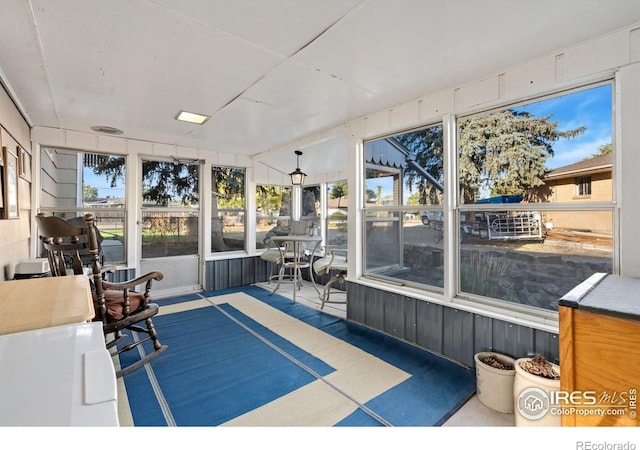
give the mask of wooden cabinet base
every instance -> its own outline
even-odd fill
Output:
[[[640,422],[636,415],[640,410],[636,397],[640,386],[640,321],[586,311],[575,308],[560,306],[559,310],[560,340],[561,394],[570,396],[564,402],[562,426],[639,426]]]

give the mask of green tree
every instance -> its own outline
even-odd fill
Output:
[[[329,195],[331,199],[347,197],[348,193],[348,189],[347,184],[346,182],[337,182],[332,185],[332,186],[330,190]]]
[[[198,202],[199,193],[197,188],[199,177],[199,165],[176,162],[144,161],[142,166],[143,180],[143,200],[165,206],[176,199],[184,204],[193,204]],[[105,175],[112,188],[116,186],[118,181],[124,182],[125,161],[123,157],[114,157],[99,155],[100,159],[93,170],[96,175]]]
[[[216,166],[212,168],[212,178],[214,186],[212,198],[214,212],[218,208],[244,208],[245,204],[244,200],[245,192],[245,170],[241,168],[223,167]]]
[[[257,185],[256,201],[256,205],[266,216],[290,216],[290,211],[289,206],[291,199],[291,189],[287,187],[270,185]]]
[[[86,199],[97,199],[98,197],[98,189],[95,187],[89,185],[83,184],[83,198]]]
[[[92,168],[96,175],[105,175],[111,187],[116,187],[118,180],[124,183],[125,169],[125,161],[124,157],[119,157],[95,154],[94,156],[97,161],[96,165]]]
[[[553,155],[553,143],[561,139],[570,139],[585,132],[585,126],[566,131],[559,131],[557,122],[551,121],[552,115],[536,118],[527,112],[510,110],[500,112],[478,116],[463,122],[460,126],[460,139],[458,169],[462,194],[466,203],[473,203],[480,192],[489,192],[491,196],[502,195],[522,195],[528,198],[532,193],[532,189],[543,184],[543,178],[548,169],[546,165],[547,158]]]
[[[586,128],[580,127],[566,131],[559,131],[557,122],[552,121],[552,115],[537,118],[526,112],[508,110],[500,112],[477,116],[460,123],[458,168],[461,192],[465,203],[473,203],[481,192],[492,196],[501,195],[521,195],[528,197],[534,188],[543,184],[542,178],[548,170],[546,164],[547,158],[553,155],[553,143],[561,139],[569,139],[583,133]],[[401,135],[394,138],[414,156],[416,162],[436,180],[441,183],[443,179],[443,161],[442,128],[438,126]],[[414,168],[408,166],[405,171],[405,182],[409,189],[416,188],[420,191],[420,204],[439,204],[441,194],[435,185],[428,180]]]
[[[199,165],[174,162],[150,161],[144,161],[142,166],[143,178],[143,200],[155,202],[158,205],[166,206],[173,200],[177,200],[186,205],[198,203],[199,193],[198,194]]]
[[[608,144],[605,144],[598,147],[598,152],[594,154],[592,154],[590,158],[594,158],[607,155],[613,152],[613,148],[611,143]]]
[[[373,190],[369,188],[367,188],[365,192],[365,197],[366,197],[365,201],[368,203],[372,203],[377,201],[378,197],[377,193]]]
[[[444,176],[443,171],[443,134],[441,126],[435,126],[393,137],[395,140],[410,152],[416,163],[421,167],[435,180],[442,184]],[[408,189],[411,191],[415,189],[419,192],[418,204],[440,204],[442,200],[442,193],[439,187],[435,185],[422,175],[414,168],[408,165],[404,175],[404,181]]]

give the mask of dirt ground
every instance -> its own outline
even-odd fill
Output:
[[[515,251],[587,256],[608,257],[612,256],[612,240],[611,236],[585,232],[550,230],[542,241],[524,240],[492,240],[485,237],[472,236],[466,235],[462,246],[474,246],[489,247],[503,250],[507,249]],[[413,224],[405,224],[404,231],[404,238],[405,244],[416,245],[427,245],[435,247],[443,247],[442,239],[443,235],[441,230],[430,229],[429,227],[417,222]]]

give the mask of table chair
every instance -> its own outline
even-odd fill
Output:
[[[345,294],[347,293],[334,287],[335,284],[343,282],[348,270],[347,261],[347,249],[331,249],[325,257],[317,259],[313,264],[313,269],[317,276],[328,275],[333,274],[327,282],[320,297],[321,301],[321,310],[326,303],[347,303],[347,297],[335,300],[331,298],[331,294]]]
[[[267,280],[269,284],[276,278],[278,277],[279,267],[282,263],[281,252],[277,245],[270,239],[266,242],[268,242],[268,248],[264,252],[259,255],[261,259],[267,262],[270,270]]]
[[[268,263],[269,269],[269,275],[267,279],[268,284],[277,279],[279,283],[287,277],[281,269],[283,269],[283,262],[290,262],[293,258],[293,249],[291,245],[287,245],[283,249],[270,238],[274,236],[269,236],[264,240],[267,245],[267,250],[260,254],[260,258]],[[305,220],[292,220],[288,235],[307,235],[309,228],[309,221]]]
[[[84,216],[85,226],[74,225],[57,216],[46,216],[42,213],[35,216],[41,241],[47,253],[52,276],[76,275],[85,273],[85,266],[82,262],[81,251],[88,251],[91,260],[89,272],[92,276],[92,294],[96,313],[94,321],[102,321],[106,346],[114,357],[137,348],[145,342],[151,340],[153,344],[153,351],[146,353],[142,351],[139,359],[134,363],[116,371],[116,376],[121,377],[135,371],[154,359],[168,348],[161,344],[151,318],[159,312],[159,306],[151,301],[150,293],[153,280],[159,281],[164,277],[161,272],[151,272],[128,281],[115,283],[106,280],[105,274],[114,268],[100,266],[99,253],[94,217],[91,213]],[[139,339],[133,337],[132,341],[118,348],[118,344],[126,336],[121,332],[126,329],[147,336]],[[142,286],[142,293],[132,290],[138,286]]]
[[[279,271],[277,276],[278,282],[276,287],[273,292],[277,291],[282,281],[286,279],[298,281],[298,289],[302,289],[302,268],[308,268],[308,261],[304,261],[306,257],[306,247],[300,244],[296,245],[290,242],[285,242],[282,247],[276,246],[275,251],[278,252],[279,260]],[[292,220],[289,236],[309,236],[310,221],[306,220]],[[298,273],[294,275],[292,272],[297,267]],[[297,264],[294,264],[294,259],[297,259]]]

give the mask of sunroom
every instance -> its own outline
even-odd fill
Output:
[[[514,356],[540,355],[560,363],[558,301],[595,274],[640,277],[639,212],[637,208],[640,127],[640,6],[632,2],[452,2],[448,3],[366,1],[229,3],[156,1],[84,2],[10,1],[3,13],[13,24],[0,31],[0,116],[3,169],[0,233],[2,280],[13,280],[19,263],[43,257],[34,216],[39,213],[71,219],[92,212],[103,237],[104,263],[117,266],[116,281],[158,269],[165,277],[153,287],[157,299],[266,284],[274,268],[262,258],[273,236],[290,234],[293,221],[304,221],[307,234],[321,237],[321,243],[307,256],[313,261],[337,249],[346,249],[348,268],[344,285],[347,320],[473,368],[475,353],[490,350]],[[292,173],[304,173],[302,182],[293,184]],[[308,284],[313,276],[311,269],[302,275]]]

